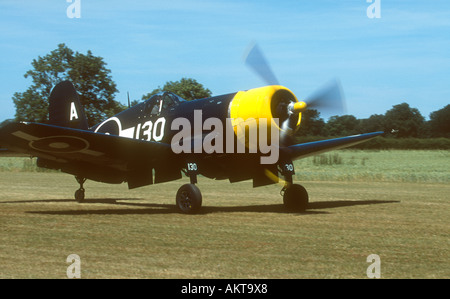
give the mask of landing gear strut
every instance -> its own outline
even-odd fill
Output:
[[[75,200],[79,203],[80,203],[84,202],[85,196],[85,190],[83,186],[84,182],[85,184],[86,179],[81,177],[75,176],[77,177],[75,177],[77,181],[80,185],[80,187],[75,193]]]

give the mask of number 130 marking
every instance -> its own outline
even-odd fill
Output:
[[[166,123],[165,117],[157,119],[153,125],[153,121],[148,121],[143,124],[141,129],[140,130],[141,125],[139,124],[137,127],[137,134],[140,134],[145,137],[141,140],[151,141],[152,137],[154,141],[160,141],[163,139],[164,135],[165,121]],[[152,131],[153,128],[153,133]]]
[[[197,171],[198,168],[196,163],[187,163],[187,170],[190,171]]]

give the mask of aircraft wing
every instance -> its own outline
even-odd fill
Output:
[[[347,147],[352,146],[376,137],[384,133],[380,131],[381,132],[376,132],[356,135],[339,138],[317,141],[300,144],[292,145],[285,148],[287,153],[293,161],[294,160],[321,153],[328,151]]]
[[[121,171],[127,171],[132,164],[136,166],[143,165],[151,166],[155,164],[163,158],[173,154],[169,144],[154,142],[150,142],[82,130],[37,123],[23,123],[11,123],[6,125],[0,129],[0,156],[33,156],[60,163],[78,162],[101,167],[107,167]]]

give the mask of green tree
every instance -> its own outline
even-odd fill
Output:
[[[420,114],[419,110],[415,108],[411,108],[408,103],[401,103],[403,104],[396,105],[385,113],[384,127],[384,131],[388,133],[390,132],[398,137],[402,138],[409,137],[418,137],[419,133],[421,129],[424,125],[424,117]]]
[[[334,116],[330,117],[326,125],[325,124],[325,129],[326,133],[330,136],[344,136],[354,134],[357,132],[357,127],[359,123],[355,116],[351,115],[344,115],[342,116]]]
[[[375,114],[366,119],[359,119],[358,131],[361,133],[366,133],[378,131],[382,131],[384,128],[384,115],[377,114]]]
[[[174,81],[176,82],[171,81],[167,82],[163,87],[159,87],[151,92],[143,96],[142,99],[144,101],[148,99],[155,94],[164,91],[170,91],[187,100],[191,100],[209,97],[211,96],[211,91],[208,89],[203,87],[203,85],[199,83],[194,79],[190,78],[183,78],[179,81]]]
[[[71,80],[80,96],[81,104],[84,106],[89,125],[91,126],[123,110],[125,107],[118,102],[114,100],[114,95],[117,91],[116,86],[110,75],[110,70],[106,68],[106,64],[101,57],[94,56],[90,50],[85,54],[73,51],[64,44],[59,44],[57,48],[46,55],[32,61],[32,65],[33,69],[28,71],[24,76],[26,78],[31,77],[32,81],[32,85],[24,92],[16,92],[12,98],[16,107],[16,120],[23,121],[27,121],[44,122],[48,121],[48,98],[53,87],[58,83],[65,80]]]
[[[432,137],[445,137],[450,138],[450,104],[439,110],[435,111],[430,114],[430,119],[428,123],[429,124],[429,128]]]

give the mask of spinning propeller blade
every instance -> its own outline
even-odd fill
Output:
[[[286,146],[291,145],[293,141],[293,136],[295,132],[297,123],[295,120],[298,114],[308,108],[316,109],[320,112],[332,114],[340,114],[345,113],[346,110],[344,96],[341,84],[337,78],[329,82],[320,88],[307,98],[304,102],[292,103],[289,105],[280,106],[279,109],[286,109],[286,111],[289,116],[281,125],[280,140],[280,146]],[[260,48],[256,43],[252,43],[244,56],[245,63],[259,76],[269,85],[279,85],[278,81],[271,69]]]
[[[308,107],[315,109],[321,112],[340,114],[346,113],[346,108],[344,95],[341,83],[338,79],[333,79],[309,96],[305,101]]]
[[[259,47],[255,42],[249,46],[249,48],[244,56],[244,61],[256,74],[260,76],[265,83],[269,85],[279,85],[278,80],[277,80],[268,63]]]
[[[303,102],[292,102],[288,104],[280,102],[278,109],[286,109],[288,117],[281,125],[280,138],[280,146],[285,147],[293,144],[294,136],[297,126],[298,114],[309,108],[315,109],[321,112],[339,114],[346,113],[346,108],[343,90],[340,82],[337,78],[329,82],[320,88],[311,95]],[[267,85],[279,85],[278,81],[259,47],[256,43],[252,43],[244,56],[244,61]],[[275,174],[270,172],[265,174],[274,181],[278,181]]]

